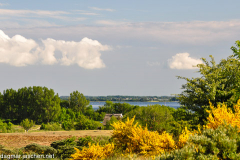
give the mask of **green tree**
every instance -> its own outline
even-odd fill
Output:
[[[179,79],[184,79],[188,82],[182,86],[183,92],[179,96],[179,101],[181,105],[184,105],[186,110],[194,111],[195,115],[199,116],[200,123],[203,123],[207,116],[206,109],[209,109],[209,100],[215,107],[219,103],[226,103],[228,107],[232,107],[236,103],[240,96],[240,60],[238,55],[239,51],[239,41],[236,41],[237,47],[231,47],[235,55],[231,55],[226,59],[222,59],[219,64],[216,64],[214,57],[210,55],[211,60],[210,63],[204,58],[202,58],[204,64],[198,64],[199,71],[198,71],[201,75],[201,77],[193,78],[189,78],[178,76]]]
[[[161,105],[155,104],[157,105],[149,105],[146,107],[140,107],[133,110],[124,115],[123,120],[124,121],[129,117],[130,119],[134,117],[135,115],[135,121],[139,124],[144,127],[147,126],[149,130],[162,131],[166,130],[169,131],[171,130],[170,122],[173,120],[174,120],[172,115],[171,112],[167,106]]]
[[[61,100],[60,99],[57,93],[56,96],[53,89],[49,89],[45,87],[43,89],[44,96],[43,97],[43,102],[44,102],[42,106],[42,112],[44,119],[43,121],[47,121],[48,122],[56,120],[56,117],[57,119],[59,115],[61,110],[60,103]]]
[[[82,111],[80,112],[85,113],[86,108],[89,104],[90,103],[85,97],[83,94],[77,91],[73,91],[75,92],[70,93],[70,104],[69,109],[70,107],[73,111],[77,112]]]
[[[28,133],[28,131],[32,126],[33,128],[33,126],[35,123],[34,124],[33,120],[26,119],[24,120],[20,123],[20,127],[21,125]]]

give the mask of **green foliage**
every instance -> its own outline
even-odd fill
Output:
[[[57,131],[61,130],[61,127],[59,123],[57,122],[51,122],[46,124],[42,123],[42,124],[40,128],[40,129],[48,131]]]
[[[74,129],[74,121],[70,119],[66,120],[62,123],[62,128],[65,130],[70,130]]]
[[[122,113],[123,115],[139,107],[140,106],[134,106],[127,103],[114,103],[110,101],[106,101],[104,106],[100,107],[99,108],[96,112],[101,113],[103,112],[108,113]]]
[[[199,118],[196,114],[189,111],[181,107],[180,108],[174,109],[171,113],[174,118],[174,121],[172,121],[169,123],[172,127],[171,132],[175,137],[179,137],[177,136],[180,135],[185,128],[186,127],[190,130],[197,130],[198,128]]]
[[[226,59],[222,59],[219,64],[216,64],[214,57],[210,55],[211,60],[210,63],[204,58],[202,58],[204,64],[198,64],[199,71],[198,71],[201,75],[201,77],[194,78],[190,78],[182,77],[178,76],[179,79],[183,79],[188,82],[182,86],[183,92],[179,94],[179,98],[180,104],[185,106],[187,110],[190,110],[196,113],[197,116],[199,116],[201,125],[209,114],[204,111],[209,108],[209,100],[215,107],[219,103],[225,103],[228,107],[232,108],[237,101],[240,96],[240,67],[239,69],[240,63],[238,54],[240,50],[232,46],[232,49],[235,54],[230,56]],[[240,43],[237,41],[236,43],[238,47]],[[236,58],[233,57],[236,56]]]
[[[20,127],[21,125],[28,133],[28,131],[32,126],[33,128],[33,126],[35,123],[34,124],[33,120],[26,119],[24,120],[20,123]]]
[[[26,87],[18,89],[17,91],[12,89],[7,89],[3,91],[3,94],[0,94],[0,110],[3,112],[0,112],[0,117],[4,119],[10,119],[12,122],[13,120],[18,123],[27,118],[31,119],[37,122],[47,122],[54,121],[59,115],[61,109],[60,106],[60,99],[58,95],[56,94],[55,96],[54,90],[43,87],[38,86],[34,86],[32,87]]]
[[[89,119],[83,115],[81,115],[78,120],[76,125],[75,126],[76,129],[79,130],[94,130],[101,126],[102,126],[102,124],[96,121]]]
[[[80,137],[77,142],[77,148],[81,150],[82,150],[83,147],[89,147],[89,143],[94,144],[98,144],[102,146],[107,144],[113,141],[112,140],[110,137],[106,136],[99,136],[95,137],[87,136],[85,137]]]
[[[235,128],[229,125],[228,127],[224,126],[219,126],[216,130],[210,129],[205,129],[201,135],[196,134],[192,136],[188,139],[187,144],[181,149],[172,151],[171,153],[167,153],[161,156],[160,159],[170,160],[175,160],[196,159],[229,159],[236,160],[240,159],[240,133],[238,133],[238,128],[235,127]]]
[[[139,107],[131,111],[124,115],[123,120],[124,121],[125,121],[127,117],[132,118],[135,116],[135,121],[137,122],[144,127],[147,126],[149,130],[153,130],[161,132],[167,130],[165,131],[169,131],[172,129],[169,122],[173,121],[174,120],[170,110],[169,109],[169,108],[163,105],[150,105],[146,107]]]
[[[101,113],[95,112],[93,108],[92,109],[92,105],[88,105],[90,106],[86,107],[86,110],[84,114],[86,116],[90,119],[92,119],[96,121],[103,121],[105,114],[104,112]]]
[[[23,150],[25,153],[30,153],[28,152],[32,153],[32,152],[36,153],[40,155],[44,154],[45,155],[51,154],[52,155],[57,153],[57,150],[52,147],[48,146],[43,146],[38,144],[32,143],[34,144],[30,144],[24,147]]]
[[[240,41],[238,40],[235,42],[236,46],[237,47],[232,46],[231,49],[233,52],[234,56],[240,58]]]
[[[69,100],[61,100],[60,104],[61,108],[69,108],[69,102],[70,104]]]
[[[61,159],[70,158],[71,156],[71,154],[75,153],[74,146],[75,148],[77,143],[75,142],[76,138],[74,137],[71,138],[69,138],[65,140],[56,141],[51,144],[51,147],[55,148],[57,151],[56,156]]]
[[[104,129],[107,130],[112,130],[113,129],[112,125],[113,123],[118,121],[118,119],[114,116],[112,116],[109,122],[108,120],[106,123],[106,125]]]
[[[87,100],[86,99],[83,94],[77,91],[73,91],[75,92],[70,93],[70,103],[69,108],[70,108],[75,112],[80,112],[85,113],[86,109],[86,108],[89,104],[90,102]]]
[[[69,138],[65,140],[61,140],[53,142],[50,146],[57,150],[56,156],[61,159],[69,158],[71,157],[70,155],[74,153],[76,153],[75,152],[74,148],[78,148],[78,149],[82,150],[83,147],[89,147],[89,142],[93,144],[96,144],[103,145],[107,144],[112,141],[110,137],[106,136],[102,136],[93,137],[93,138],[89,136],[85,137],[81,137],[76,141],[75,142],[76,138],[75,137]]]
[[[80,137],[77,142],[77,146],[80,146],[78,147],[80,150],[84,147],[89,147],[89,143],[90,143],[94,144],[92,143],[96,144],[95,143],[90,136],[86,136],[88,137]]]
[[[13,132],[12,126],[13,124],[11,122],[5,123],[0,119],[0,132],[5,133]]]

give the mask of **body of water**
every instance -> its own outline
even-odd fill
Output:
[[[180,105],[178,102],[113,102],[116,103],[128,103],[132,105],[145,106],[152,105],[156,104],[163,105],[175,108],[175,109],[181,106]],[[90,106],[91,104],[92,106],[95,110],[98,109],[99,106],[104,106],[105,102],[90,102]]]

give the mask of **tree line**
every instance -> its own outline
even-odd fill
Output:
[[[62,113],[62,108],[69,109],[75,112],[79,112],[84,113],[86,109],[89,104],[89,101],[85,99],[84,95],[77,91],[72,92],[70,95],[69,101],[67,101],[67,106],[65,101],[62,102],[58,94],[54,92],[54,90],[46,87],[36,86],[31,87],[24,87],[17,90],[11,89],[7,89],[0,93],[0,116],[2,119],[6,119],[13,122],[20,122],[27,118],[32,120],[38,123],[46,122],[57,121]]]
[[[116,101],[121,102],[119,101],[128,102],[140,102],[157,101],[163,102],[172,101],[178,101],[177,97],[169,96],[129,96],[117,95],[113,95],[111,96],[85,96],[87,100],[92,101]],[[68,100],[69,98],[69,96],[61,96],[60,98],[63,100]]]

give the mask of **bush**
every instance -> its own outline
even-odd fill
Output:
[[[128,153],[134,153],[146,155],[158,155],[164,152],[171,150],[175,147],[175,143],[173,139],[172,140],[172,136],[165,132],[164,131],[161,135],[156,132],[148,131],[147,127],[144,130],[141,126],[137,126],[137,124],[133,125],[134,119],[135,117],[130,120],[128,118],[126,122],[123,122],[119,121],[113,124],[114,129],[113,131],[112,138],[113,138],[117,148],[122,149],[123,152]]]
[[[57,131],[61,130],[61,127],[59,123],[57,122],[53,123],[52,122],[45,124],[43,123],[40,128],[40,129],[48,131]]]
[[[72,156],[74,160],[77,159],[75,160],[86,159],[95,159],[93,160],[98,159],[103,159],[110,156],[112,153],[113,155],[114,149],[114,144],[112,143],[113,144],[108,144],[104,146],[101,146],[97,144],[97,145],[89,143],[89,148],[84,147],[81,151],[76,148],[75,147],[76,153],[71,155]]]
[[[68,120],[63,121],[62,126],[63,129],[65,130],[69,130],[74,129],[74,121],[72,119],[68,119]]]
[[[85,137],[80,137],[77,142],[77,147],[75,147],[81,150],[84,148],[82,147],[89,147],[89,143],[94,144],[98,144],[102,146],[108,144],[112,142],[112,141],[111,137],[107,136],[100,136],[94,137],[89,136]]]
[[[83,115],[82,114],[78,120],[77,124],[75,126],[76,130],[94,130],[101,126],[102,126],[102,124],[98,122],[87,118]]]
[[[69,138],[65,140],[61,140],[53,142],[51,145],[51,147],[55,148],[57,151],[56,156],[61,159],[69,158],[72,156],[70,155],[76,152],[74,149],[74,146],[75,148],[77,143],[75,141],[76,138],[74,137],[71,138]]]
[[[196,134],[192,136],[190,136],[185,146],[181,149],[172,151],[171,153],[167,153],[160,156],[160,159],[167,160],[173,160],[194,159],[231,159],[235,160],[240,159],[240,133],[238,133],[238,129],[237,127],[233,127],[230,125],[226,127],[226,126],[221,125],[216,129],[205,129],[201,135]]]
[[[44,154],[45,155],[51,154],[52,155],[57,153],[57,150],[52,147],[48,146],[43,146],[38,144],[32,143],[34,144],[30,144],[24,147],[23,150],[23,151],[28,153],[31,152],[29,153],[33,152],[36,153],[40,155]]]
[[[28,131],[35,123],[31,120],[26,119],[24,120],[20,123],[20,127],[21,125],[28,133]]]
[[[13,131],[12,127],[12,123],[11,122],[5,123],[1,120],[0,121],[0,129],[2,133],[8,133]]]

